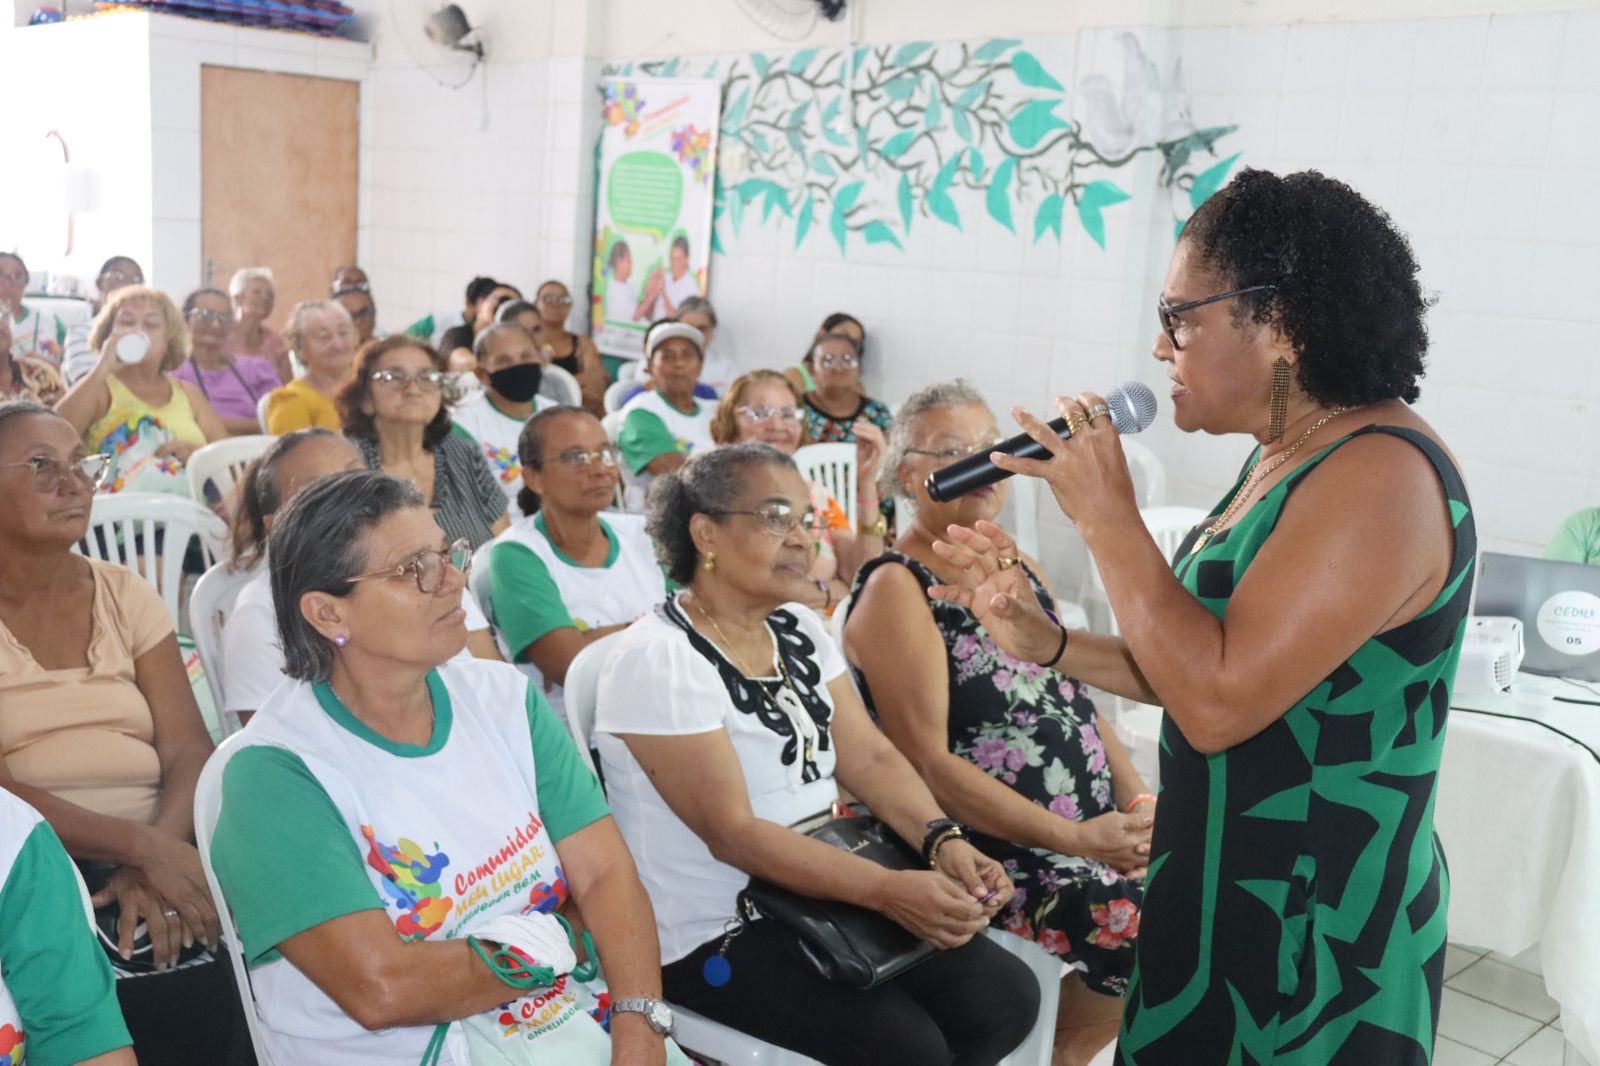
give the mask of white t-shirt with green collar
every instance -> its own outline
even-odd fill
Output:
[[[630,623],[666,599],[667,585],[642,515],[610,512],[598,519],[611,547],[607,557],[600,567],[583,567],[564,554],[550,541],[542,512],[529,519],[516,520],[492,544],[489,556],[492,621],[501,652],[508,662],[516,663],[545,691],[542,674],[523,654],[530,645],[557,628],[572,627],[585,631],[603,626]],[[552,686],[545,694],[555,711],[565,713],[560,686]]]
[[[112,969],[88,922],[81,885],[58,838],[36,810],[5,789],[0,789],[0,1062],[14,1066],[76,1063],[132,1044],[118,1005]]]
[[[32,308],[24,304],[21,318],[13,320],[11,324],[12,343],[10,352],[17,357],[33,356],[56,367],[61,366],[67,329],[59,318],[51,311]]]
[[[486,390],[481,390],[451,410],[452,421],[470,434],[478,444],[492,474],[507,496],[509,513],[515,518],[522,515],[517,499],[523,484],[519,455],[519,439],[526,420],[507,415],[496,406]],[[555,405],[555,401],[543,396],[535,396],[534,413]]]
[[[554,910],[568,894],[555,844],[609,813],[599,787],[558,719],[522,674],[504,663],[451,661],[427,675],[436,723],[428,745],[402,745],[383,738],[349,712],[326,683],[281,686],[251,720],[224,772],[222,805],[211,845],[213,865],[240,931],[266,1043],[275,1062],[346,1066],[419,1062],[435,1027],[429,1024],[368,1032],[276,950],[283,941],[326,921],[365,909],[383,910],[403,940],[442,940],[480,916]]]

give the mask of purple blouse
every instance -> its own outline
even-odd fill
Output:
[[[282,385],[268,360],[250,356],[234,356],[230,366],[215,370],[198,371],[192,359],[187,361],[174,372],[174,377],[197,384],[221,419],[253,419],[257,417],[257,406],[259,399]]]

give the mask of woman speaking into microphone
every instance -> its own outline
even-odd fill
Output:
[[[1020,409],[1016,419],[1050,454],[1036,461],[994,456],[1006,471],[1045,479],[1093,553],[1122,637],[1064,631],[1028,593],[1014,542],[996,526],[956,527],[935,550],[961,572],[961,585],[935,587],[929,595],[968,605],[1010,654],[1054,667],[1100,689],[1163,707],[1161,786],[1134,977],[1128,990],[1116,1061],[1126,1066],[1227,1063],[1426,1066],[1432,1055],[1442,989],[1449,876],[1431,821],[1450,690],[1468,613],[1475,549],[1473,515],[1456,464],[1435,431],[1412,411],[1426,354],[1425,301],[1410,246],[1384,213],[1345,185],[1310,171],[1284,177],[1246,169],[1187,222],[1163,283],[1154,355],[1172,378],[1176,423],[1182,431],[1249,435],[1256,445],[1234,485],[1170,560],[1163,559],[1141,521],[1121,447],[1099,396],[1056,401],[1074,434],[1064,441]]]

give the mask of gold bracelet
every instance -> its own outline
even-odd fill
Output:
[[[888,525],[886,516],[879,512],[876,522],[869,526],[862,526],[858,524],[858,534],[868,536],[886,537]]]
[[[940,851],[945,844],[956,839],[966,839],[966,835],[963,830],[958,827],[952,827],[943,831],[934,841],[929,849],[929,869],[937,869],[937,862]]]

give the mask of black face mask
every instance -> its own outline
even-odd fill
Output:
[[[537,363],[520,363],[489,374],[488,385],[497,393],[512,403],[525,403],[531,400],[537,395],[542,379],[542,366]]]

